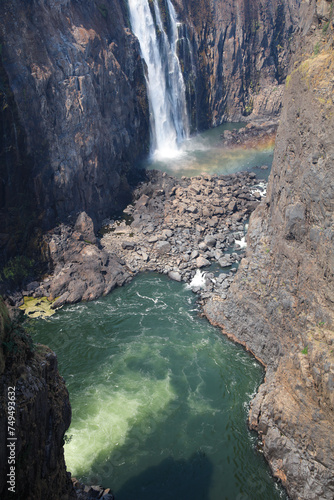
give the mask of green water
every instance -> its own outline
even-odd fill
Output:
[[[263,378],[263,369],[251,356],[222,336],[219,330],[210,326],[206,320],[199,318],[194,296],[186,286],[155,274],[145,274],[138,277],[130,284],[97,301],[65,307],[49,319],[34,322],[35,340],[48,345],[57,352],[60,370],[66,381],[70,396],[73,414],[71,426],[68,433],[72,440],[65,446],[65,455],[68,471],[85,482],[111,486],[118,500],[265,500],[286,499],[285,494],[271,477],[268,467],[256,448],[256,437],[249,432],[246,425],[248,404]]]
[[[231,149],[222,146],[221,135],[224,130],[239,129],[246,125],[241,123],[228,123],[192,137],[181,144],[179,154],[170,158],[151,158],[145,161],[142,166],[149,169],[155,169],[165,171],[170,174],[179,177],[184,175],[189,177],[199,175],[203,173],[212,174],[228,174],[237,172],[243,170],[255,172],[259,178],[267,180],[270,169],[265,171],[258,167],[265,165],[271,167],[273,156],[273,144],[268,144],[264,146],[245,149],[240,147]]]

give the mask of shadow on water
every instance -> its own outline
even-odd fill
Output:
[[[159,465],[150,467],[140,474],[128,480],[119,491],[115,492],[116,500],[128,500],[132,499],[141,500],[169,500],[173,499],[194,500],[209,500],[209,492],[213,466],[211,462],[203,452],[199,451],[191,456],[188,460],[182,459],[176,460],[171,457],[164,459]]]

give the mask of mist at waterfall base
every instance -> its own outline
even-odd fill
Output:
[[[155,169],[167,172],[171,175],[178,177],[185,176],[189,177],[204,174],[221,174],[226,175],[237,172],[242,170],[255,172],[259,178],[267,180],[269,175],[271,164],[272,166],[274,144],[272,139],[260,147],[247,148],[237,147],[230,149],[223,146],[221,136],[224,130],[238,129],[246,125],[242,123],[227,123],[223,125],[190,137],[179,144],[177,154],[174,150],[172,157],[163,156],[163,152],[155,152],[139,165],[146,169]],[[267,170],[260,169],[263,166],[269,166]]]
[[[64,377],[69,391],[72,409],[72,424],[67,434],[70,440],[65,446],[65,457],[68,470],[76,477],[88,484],[100,484],[111,487],[117,500],[200,500],[265,500],[286,499],[285,494],[270,476],[269,469],[262,456],[256,449],[257,437],[249,432],[246,423],[249,402],[263,379],[263,368],[240,347],[230,342],[205,320],[199,317],[194,295],[187,286],[156,274],[141,274],[128,285],[97,301],[65,307],[48,320],[35,320],[35,340],[48,345],[57,353],[60,372]]]

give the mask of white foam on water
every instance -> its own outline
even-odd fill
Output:
[[[198,269],[197,268],[195,275],[192,279],[188,286],[191,288],[199,287],[200,288],[204,288],[206,284],[205,275],[206,274]]]
[[[113,452],[126,441],[132,428],[140,422],[144,423],[141,427],[144,435],[146,427],[148,432],[153,421],[159,419],[170,401],[176,397],[170,382],[169,374],[165,379],[157,380],[139,376],[138,373],[132,372],[123,383],[122,388],[117,391],[117,385],[100,385],[89,390],[82,394],[82,404],[85,408],[84,418],[75,418],[75,424],[69,428],[67,435],[72,436],[70,442],[64,445],[66,464],[73,474],[80,476],[93,466],[96,459],[102,457],[106,459],[111,456]]]
[[[244,235],[240,240],[235,239],[235,244],[239,246],[241,250],[242,249],[247,247],[246,238]]]

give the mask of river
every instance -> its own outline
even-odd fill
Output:
[[[213,327],[199,315],[194,296],[187,286],[156,274],[142,274],[128,285],[97,301],[65,307],[47,320],[34,320],[35,340],[48,345],[57,352],[60,372],[65,378],[70,395],[73,414],[65,448],[65,457],[68,470],[85,482],[112,487],[117,500],[200,500],[264,500],[285,499],[285,494],[271,477],[269,469],[257,447],[257,437],[248,430],[246,423],[249,403],[263,378],[263,369],[248,353],[222,336],[219,329]]]
[[[193,136],[184,141],[176,152],[172,149],[170,156],[161,157],[159,151],[152,155],[140,165],[148,169],[155,169],[164,171],[177,177],[185,176],[189,177],[199,175],[203,173],[210,174],[228,174],[237,172],[243,170],[254,171],[258,177],[267,180],[272,162],[274,141],[272,137],[253,148],[236,147],[232,148],[227,148],[222,145],[221,136],[225,130],[239,129],[246,125],[241,123],[228,123]],[[269,167],[264,170],[263,167]]]

